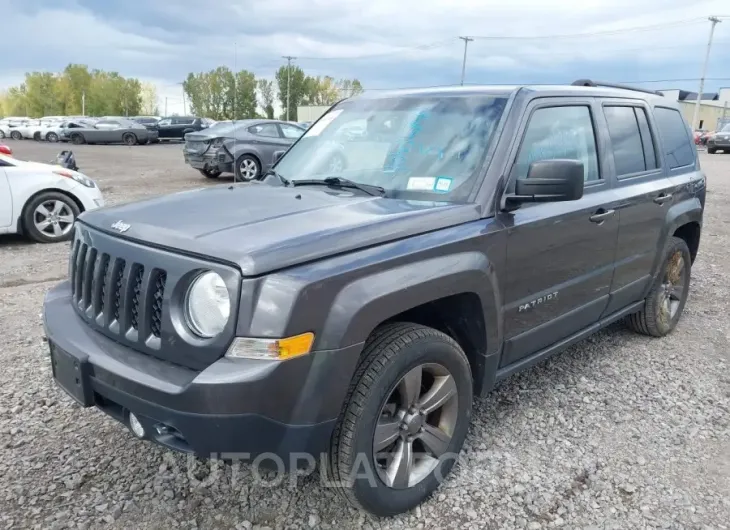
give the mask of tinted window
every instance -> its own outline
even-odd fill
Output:
[[[172,121],[171,119],[164,119],[160,121],[159,120],[158,125],[163,126],[167,126],[171,125]]]
[[[251,133],[259,136],[280,138],[277,128],[275,124],[268,123],[270,124],[262,124],[253,126],[248,129]]]
[[[642,143],[644,151],[644,157],[647,170],[655,169],[659,167],[654,146],[655,144],[651,130],[649,126],[646,111],[642,108],[635,108],[637,118],[642,139]]]
[[[564,107],[547,107],[536,110],[531,117],[522,143],[515,168],[517,178],[526,178],[531,163],[542,160],[563,159],[580,160],[584,165],[584,178],[587,182],[600,179],[595,137],[590,109],[586,106],[566,106]]]
[[[695,157],[695,149],[687,131],[685,123],[681,115],[677,110],[659,107],[655,107],[654,112],[660,136],[662,140],[663,150],[670,168],[676,168],[686,166],[694,163]]]
[[[187,118],[175,118],[173,121],[174,124],[184,125],[193,124],[194,120],[195,119]]]
[[[282,131],[285,138],[293,139],[297,139],[303,134],[304,130],[294,126],[281,124],[280,126]]]
[[[606,106],[604,109],[613,151],[615,168],[617,176],[621,176],[646,171],[643,147],[639,127],[634,108],[629,106]]]

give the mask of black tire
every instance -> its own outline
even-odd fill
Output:
[[[125,133],[122,138],[123,143],[128,146],[130,146],[137,145],[138,141],[138,140],[135,134],[131,133]]]
[[[716,148],[708,148],[707,150],[708,154],[716,154],[717,150]]]
[[[221,171],[217,170],[203,169],[199,169],[199,172],[207,178],[212,179],[216,179],[221,175]]]
[[[51,142],[55,143],[59,141],[59,138],[57,134],[53,132],[49,132],[46,136],[46,140],[49,142]]]
[[[5,134],[1,129],[0,132],[0,140],[5,139]]]
[[[410,323],[394,323],[379,328],[367,340],[362,358],[351,383],[343,410],[333,433],[327,463],[323,470],[348,502],[375,515],[383,517],[395,515],[410,510],[424,501],[437,489],[442,479],[449,473],[455,462],[454,456],[461,450],[469,426],[472,406],[472,377],[467,357],[457,343],[448,336],[434,329]],[[457,393],[450,405],[456,407],[457,416],[448,445],[444,445],[447,458],[437,460],[437,466],[411,487],[397,488],[388,486],[376,470],[374,442],[375,430],[385,403],[395,390],[397,384],[414,368],[427,363],[436,363],[447,370],[452,377]],[[402,426],[393,443],[398,445],[408,433]]]
[[[237,158],[234,165],[234,181],[241,182],[246,182],[257,179],[261,174],[261,165],[258,159],[252,155],[245,154]],[[245,163],[250,169],[245,175],[242,167]]]
[[[664,252],[662,264],[659,273],[656,277],[642,310],[627,317],[628,326],[633,330],[642,334],[655,337],[661,337],[673,332],[681,316],[689,294],[691,271],[691,257],[689,249],[685,241],[676,237],[671,237]],[[681,290],[681,294],[674,299],[668,293],[676,293],[675,288],[679,282],[684,286]],[[677,274],[678,260],[682,260],[681,271]],[[665,311],[668,306],[669,312]]]
[[[37,141],[41,141],[41,133],[39,132],[35,132],[33,136],[33,140]]]
[[[33,240],[40,243],[55,243],[68,240],[72,238],[74,233],[73,222],[79,217],[80,211],[75,201],[65,194],[57,192],[42,192],[30,200],[24,207],[22,216],[24,232]],[[36,221],[38,215],[36,211],[42,204],[54,203],[59,202],[65,205],[64,211],[68,212],[73,216],[73,220],[69,229],[65,230],[67,224],[64,222],[61,226],[64,232],[63,235],[57,237],[49,233],[41,231],[38,227]]]
[[[75,145],[80,145],[85,143],[85,139],[83,135],[79,133],[72,133],[70,137],[70,142]]]
[[[22,134],[18,131],[11,131],[10,136],[13,140],[22,140]]]

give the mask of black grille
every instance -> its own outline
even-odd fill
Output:
[[[114,312],[113,311],[114,320],[118,321],[120,318],[121,303],[122,297],[123,277],[126,264],[125,260],[118,260],[117,269],[115,276],[113,300]]]
[[[79,313],[91,322],[103,327],[107,332],[119,335],[130,341],[143,343],[149,348],[159,348],[159,339],[162,333],[164,288],[167,276],[166,271],[157,268],[151,269],[153,274],[145,274],[145,264],[130,262],[101,251],[83,240],[77,240],[72,248],[70,264],[72,299]],[[154,336],[157,341],[147,341]]]
[[[133,329],[138,330],[138,324],[141,298],[144,272],[144,267],[140,266],[135,267],[134,283],[131,307],[131,325]]]
[[[152,334],[156,337],[160,337],[162,313],[162,306],[166,281],[166,273],[163,271],[157,271],[155,276],[154,291],[152,302],[150,320],[150,329]]]

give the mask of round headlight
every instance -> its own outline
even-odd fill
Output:
[[[186,296],[185,311],[187,323],[191,330],[197,335],[203,338],[211,338],[216,336],[226,327],[230,314],[230,301],[227,288],[221,276],[214,272],[206,272],[197,277],[191,285]]]

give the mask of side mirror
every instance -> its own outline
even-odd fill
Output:
[[[515,194],[506,196],[507,204],[517,204],[527,202],[553,202],[578,200],[583,197],[584,183],[584,166],[582,162],[576,160],[560,159],[533,162],[529,167],[527,178],[516,180]]]
[[[273,159],[274,159],[274,163],[278,162],[286,152],[285,150],[280,150],[282,151],[278,151],[274,152]]]

